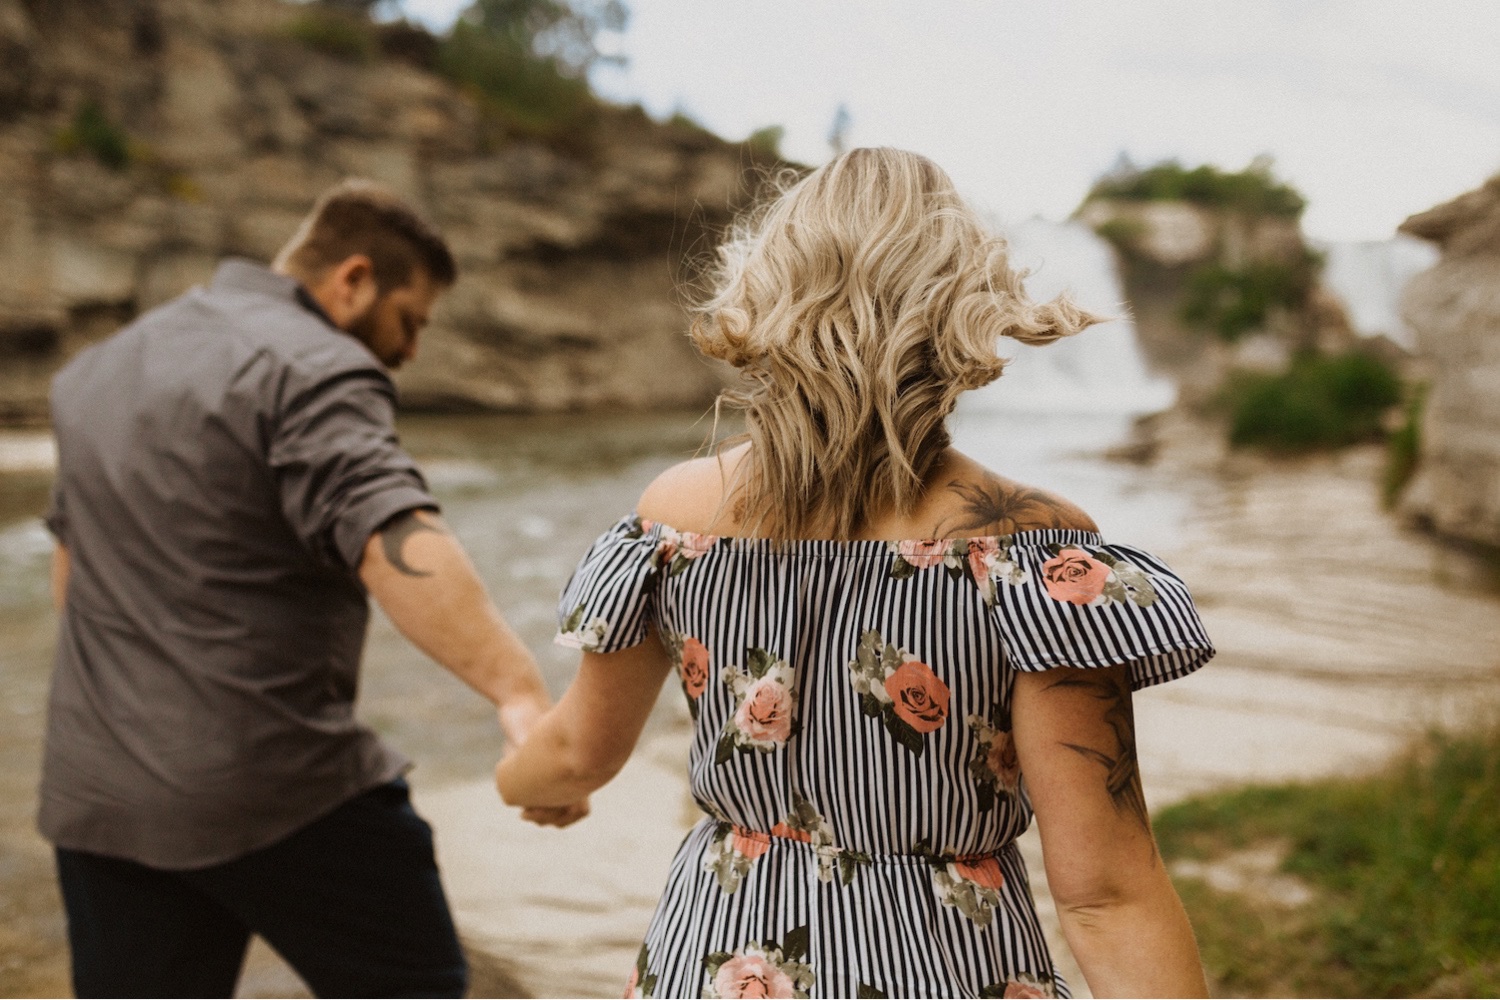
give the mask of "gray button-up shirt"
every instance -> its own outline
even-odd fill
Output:
[[[354,720],[353,709],[369,607],[356,573],[367,538],[386,520],[405,509],[437,507],[393,430],[395,390],[384,368],[360,342],[333,327],[298,283],[247,261],[221,264],[210,288],[190,291],[81,353],[54,378],[51,405],[60,463],[47,525],[70,552],[71,566],[49,707],[38,827],[55,844],[172,869],[195,868],[229,860],[276,841],[353,796],[402,773],[410,765]]]

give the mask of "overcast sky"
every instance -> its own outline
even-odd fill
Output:
[[[594,74],[595,90],[616,101],[640,103],[659,118],[680,110],[726,138],[737,139],[764,125],[784,126],[783,154],[811,165],[828,159],[828,132],[840,103],[849,108],[851,145],[896,145],[929,155],[948,170],[968,197],[1003,220],[1066,217],[1122,150],[1141,165],[1168,158],[1238,169],[1263,152],[1274,156],[1277,172],[1309,197],[1304,226],[1313,237],[1340,240],[1385,238],[1404,217],[1475,187],[1500,169],[1500,3],[1451,0],[1400,3],[1375,0],[1194,0],[933,0],[901,4],[826,0],[626,0],[632,15],[625,33],[606,44],[629,59],[624,70],[601,66]],[[404,0],[407,14],[443,30],[467,0]]]

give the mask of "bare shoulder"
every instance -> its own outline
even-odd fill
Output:
[[[660,474],[644,491],[637,506],[639,516],[687,531],[728,533],[726,523],[732,516],[724,509],[723,499],[733,475],[749,446],[739,446],[720,453],[679,463]]]
[[[1001,476],[961,453],[950,449],[936,470],[929,485],[928,502],[935,531],[933,537],[962,537],[968,535],[1007,534],[1025,530],[1048,529],[1098,530],[1095,522],[1085,511],[1059,494]]]

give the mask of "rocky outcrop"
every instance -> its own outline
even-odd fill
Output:
[[[511,138],[495,131],[476,102],[435,75],[395,58],[362,65],[319,53],[291,38],[286,25],[306,9],[269,0],[0,0],[0,421],[42,420],[49,375],[77,349],[210,275],[217,260],[231,253],[269,260],[320,190],[347,175],[384,182],[421,206],[449,234],[463,275],[436,313],[419,359],[399,376],[407,405],[536,411],[696,404],[712,397],[723,381],[686,343],[682,297],[690,255],[706,251],[758,174],[753,152],[689,127],[655,124],[637,109],[599,108],[586,147]]]
[[[1236,368],[1279,370],[1299,348],[1339,351],[1357,340],[1340,301],[1317,282],[1317,259],[1308,248],[1295,215],[1259,214],[1180,200],[1139,200],[1090,196],[1076,215],[1114,246],[1141,347],[1151,367],[1177,381],[1182,402],[1191,406],[1201,405],[1219,393],[1227,373]],[[1239,299],[1261,294],[1270,290],[1272,302],[1259,313],[1239,312]],[[1189,317],[1195,293],[1202,315],[1196,323]],[[1239,324],[1216,334],[1215,323]]]
[[[1431,383],[1422,419],[1418,473],[1403,501],[1403,508],[1445,535],[1500,548],[1500,178],[1499,174],[1479,189],[1405,220],[1399,231],[1435,243],[1442,253],[1438,263],[1409,282],[1403,300],[1404,316],[1416,332],[1418,349],[1432,364]]]

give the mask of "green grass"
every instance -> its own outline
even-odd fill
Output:
[[[284,30],[288,36],[313,50],[343,61],[359,64],[373,63],[380,54],[380,40],[376,26],[366,17],[354,12],[313,5],[307,7],[288,23]]]
[[[1415,474],[1420,455],[1420,431],[1422,415],[1425,405],[1426,385],[1418,385],[1411,393],[1407,403],[1403,423],[1391,436],[1388,442],[1386,464],[1383,472],[1382,499],[1387,508],[1394,507],[1404,489]]]
[[[1231,444],[1291,452],[1331,448],[1381,438],[1383,414],[1402,399],[1402,383],[1392,368],[1377,358],[1356,351],[1334,356],[1302,355],[1295,359],[1287,372],[1277,375],[1240,373],[1232,377],[1224,390],[1223,400],[1229,411]]]
[[[1294,909],[1252,896],[1220,892],[1193,878],[1178,879],[1215,989],[1232,994],[1337,996],[1496,995],[1500,988],[1500,723],[1464,735],[1430,735],[1384,772],[1369,777],[1246,789],[1196,798],[1164,810],[1155,821],[1164,859],[1212,859],[1233,850],[1268,841],[1290,845],[1281,869],[1302,879],[1314,891],[1313,901]]]
[[[1243,171],[1224,171],[1210,165],[1187,168],[1172,160],[1144,168],[1129,166],[1106,175],[1095,183],[1086,200],[1105,198],[1136,201],[1179,200],[1216,207],[1233,209],[1251,214],[1298,218],[1307,202],[1294,188],[1276,179],[1267,165],[1254,164]]]

